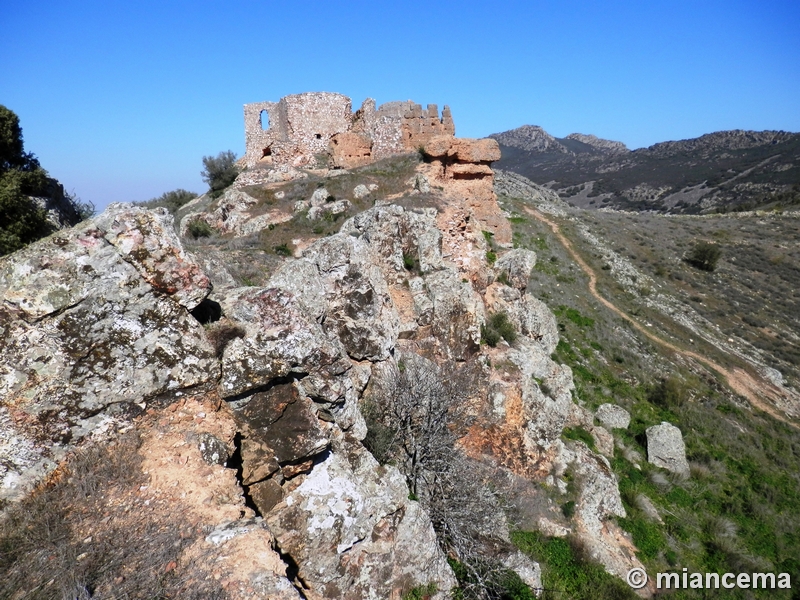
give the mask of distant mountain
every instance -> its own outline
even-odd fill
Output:
[[[516,129],[491,135],[501,145],[502,157],[496,164],[498,168],[518,173],[555,191],[570,204],[587,208],[604,207],[674,213],[724,212],[734,210],[800,205],[800,134],[780,131],[721,131],[692,139],[659,143],[648,148],[629,150],[623,143],[577,133],[561,138],[554,137],[538,126],[526,125]]]

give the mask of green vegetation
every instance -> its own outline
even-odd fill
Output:
[[[198,194],[182,189],[177,189],[172,191],[166,192],[159,196],[148,201],[137,203],[135,204],[148,208],[155,208],[162,207],[167,209],[171,214],[175,214],[179,209],[192,200],[197,198]]]
[[[686,262],[699,269],[710,272],[714,271],[721,256],[721,248],[716,244],[703,241],[698,241],[686,259]]]
[[[511,345],[517,339],[517,333],[513,325],[505,312],[499,312],[490,315],[486,323],[481,327],[481,335],[482,341],[494,348],[502,338]]]
[[[238,175],[239,170],[235,163],[237,157],[231,150],[220,152],[216,157],[210,156],[204,156],[202,160],[204,168],[201,174],[202,178],[209,186],[209,190],[213,196],[217,196],[226,188],[231,185]]]
[[[604,568],[593,562],[585,556],[582,548],[572,539],[548,538],[538,532],[516,531],[511,534],[512,542],[526,554],[535,560],[539,561],[542,569],[544,591],[540,599],[545,600],[561,600],[567,598],[571,600],[594,600],[598,599],[619,600],[634,600],[639,597],[621,580],[605,572]]]
[[[280,256],[287,257],[291,256],[293,252],[291,248],[288,243],[285,243],[273,246],[273,250],[276,254]]]
[[[17,250],[29,243],[47,235],[56,229],[47,221],[47,212],[38,206],[29,196],[46,196],[50,180],[34,155],[24,151],[22,132],[17,115],[0,104],[0,256]]]
[[[196,239],[204,237],[209,237],[214,233],[209,224],[202,220],[198,219],[189,223],[188,227],[188,231],[192,238]]]
[[[594,439],[590,433],[580,426],[568,427],[562,431],[562,437],[569,440],[574,440],[584,442],[591,450],[596,450]]]
[[[401,600],[428,600],[438,592],[437,587],[435,583],[428,583],[430,584],[416,586],[407,592],[402,596]]]
[[[576,309],[561,305],[552,312],[558,317],[564,317],[579,327],[592,327],[594,324],[594,320],[588,317],[582,316],[580,312]]]

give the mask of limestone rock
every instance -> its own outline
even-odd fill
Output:
[[[230,451],[227,445],[217,437],[209,433],[204,433],[199,436],[198,442],[198,446],[202,458],[206,463],[211,464],[225,465],[230,456]]]
[[[292,216],[291,212],[273,209],[265,212],[258,210],[259,201],[241,189],[231,185],[215,202],[215,209],[207,212],[190,212],[184,215],[180,223],[180,235],[186,238],[189,234],[191,224],[198,221],[206,223],[213,231],[222,234],[232,233],[237,236],[247,236],[258,232],[270,226],[291,220]]]
[[[614,438],[605,428],[596,426],[590,426],[588,429],[595,443],[597,450],[603,455],[610,458],[613,457],[614,451]]]
[[[540,592],[543,588],[541,576],[541,569],[538,563],[533,561],[520,551],[516,551],[506,557],[503,562],[505,567],[515,572],[526,585],[530,587],[535,594]]]
[[[328,215],[336,215],[346,212],[352,205],[350,201],[346,199],[340,200],[321,205],[313,206],[309,210],[307,216],[308,220],[317,220],[323,218]]]
[[[72,229],[61,231],[0,260],[0,413],[1,439],[18,441],[4,451],[0,495],[17,494],[53,467],[52,459],[88,435],[122,426],[151,398],[215,380],[220,369],[200,324],[188,313],[207,295],[211,285],[196,263],[185,254],[173,230],[172,217],[163,209],[149,210],[113,204],[103,214]]]
[[[551,445],[559,440],[573,406],[571,394],[574,385],[569,367],[555,363],[550,357],[538,344],[522,339],[506,355],[519,369],[521,374],[520,382],[524,412],[527,421],[524,432],[528,448],[548,449]],[[535,379],[542,379],[550,392],[546,395],[536,383]]]
[[[596,414],[597,419],[608,429],[627,429],[630,423],[631,418],[629,412],[623,408],[617,405],[606,403],[598,407]]]
[[[646,429],[648,462],[669,471],[685,477],[689,477],[690,469],[685,453],[685,447],[681,432],[678,428],[666,421]]]
[[[581,442],[570,442],[571,450],[563,448],[562,453],[566,462],[571,463],[579,486],[574,519],[576,536],[580,539],[591,558],[601,563],[607,571],[623,579],[631,568],[641,568],[643,564],[635,557],[634,548],[620,528],[609,518],[613,516],[626,517],[626,512],[620,497],[616,478],[607,460],[594,454]]]
[[[215,296],[227,317],[242,326],[248,332],[244,337],[234,339],[227,344],[223,352],[221,365],[222,373],[219,385],[220,394],[224,397],[232,397],[265,385],[277,377],[283,377],[291,373],[308,373],[316,369],[324,369],[346,358],[341,344],[329,337],[318,323],[306,313],[291,294],[283,290],[272,288],[263,289],[246,287],[226,290]]]
[[[362,599],[382,599],[432,581],[437,582],[439,592],[446,594],[455,584],[452,574],[438,546],[429,520],[416,502],[408,500],[408,489],[396,467],[378,465],[373,456],[361,446],[351,446],[341,440],[335,441],[331,452],[306,475],[298,477],[299,482],[270,512],[266,519],[282,550],[292,556],[300,568],[299,577],[316,593],[325,598]]]
[[[523,291],[527,287],[531,272],[536,263],[536,253],[530,250],[522,249],[513,249],[503,254],[495,263],[495,270],[499,273],[504,273],[508,281],[509,285]]]
[[[373,192],[378,189],[378,184],[371,184],[367,185],[363,184],[359,184],[354,188],[353,193],[354,198],[359,199],[364,198],[368,196]]]

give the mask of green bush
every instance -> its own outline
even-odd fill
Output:
[[[699,269],[710,272],[714,271],[721,256],[721,248],[716,244],[704,241],[700,241],[696,243],[686,259],[689,264]]]
[[[202,178],[209,186],[210,191],[213,193],[218,193],[232,184],[240,172],[235,164],[236,156],[231,150],[220,152],[216,157],[208,156],[204,156],[202,160],[205,169],[201,173]]]
[[[198,219],[189,223],[188,227],[188,231],[191,236],[195,239],[202,237],[210,237],[213,233],[213,231],[209,225],[204,221]]]
[[[288,257],[292,255],[292,250],[287,243],[277,245],[272,248],[276,254],[280,256]]]
[[[650,388],[647,395],[648,401],[657,406],[668,409],[682,406],[686,397],[686,390],[684,384],[675,375],[662,379]]]
[[[55,228],[47,219],[47,212],[38,206],[29,196],[45,196],[52,182],[33,154],[24,152],[22,132],[17,115],[4,106],[0,105],[0,255],[11,253],[36,240],[53,232]]]
[[[149,208],[165,207],[171,214],[175,214],[180,208],[198,196],[196,193],[179,188],[165,193],[158,197],[145,202],[136,203],[137,205]]]
[[[577,426],[575,427],[571,427],[565,428],[562,432],[562,436],[566,439],[584,442],[590,449],[595,450],[595,446],[594,439],[590,433],[582,427]]]
[[[517,333],[513,325],[505,312],[491,314],[486,324],[481,327],[481,335],[482,341],[494,348],[501,338],[506,340],[510,345],[517,339]]]
[[[435,583],[429,583],[426,585],[420,585],[413,588],[407,592],[402,596],[401,600],[428,600],[438,592],[437,587]]]

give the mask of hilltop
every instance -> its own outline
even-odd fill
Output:
[[[497,140],[456,138],[450,112],[406,102],[353,110],[340,94],[312,93],[244,106],[250,153],[226,181],[198,197],[178,190],[144,206],[115,204],[99,215],[0,259],[0,571],[0,595],[93,598],[131,597],[316,599],[531,598],[635,598],[655,595],[653,582],[634,593],[625,581],[628,571],[772,572],[799,581],[800,463],[797,286],[798,214],[770,212],[701,216],[659,215],[571,208],[554,190],[494,167],[503,160]],[[560,141],[529,129],[529,144],[600,157],[628,153],[616,143],[578,134]],[[730,590],[731,598],[791,598],[792,590]],[[696,247],[720,250],[704,262],[692,259]],[[701,598],[703,591],[678,590],[675,598]]]

